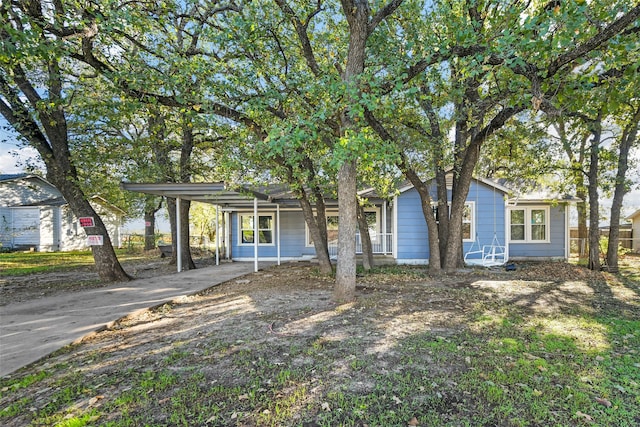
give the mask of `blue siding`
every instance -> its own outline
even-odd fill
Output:
[[[398,196],[395,208],[397,211],[397,230],[394,231],[397,242],[397,251],[396,258],[400,260],[427,260],[429,256],[427,229],[421,206],[421,200],[417,191],[413,188],[403,193]]]
[[[485,245],[491,245],[495,236],[500,245],[505,246],[506,242],[505,237],[505,208],[504,193],[483,184],[478,184],[475,180],[472,181],[467,201],[475,203],[475,217],[476,235],[472,236],[473,242],[464,242],[463,247],[464,252],[468,251],[472,245],[474,250]]]
[[[532,258],[536,257],[545,258],[564,258],[566,254],[565,250],[566,240],[566,233],[565,226],[566,222],[565,213],[565,206],[551,206],[549,214],[550,234],[550,243],[521,243],[511,242],[509,246],[509,254],[510,258]]]
[[[313,247],[305,247],[305,223],[303,215],[301,211],[280,211],[280,219],[281,225],[277,224],[275,210],[261,210],[258,215],[273,214],[274,218],[273,241],[274,245],[258,245],[258,256],[264,258],[277,258],[276,236],[277,232],[277,227],[280,226],[280,236],[281,252],[280,254],[282,258],[299,258],[305,256],[311,256],[315,255],[315,251]],[[232,238],[232,256],[234,259],[254,257],[254,247],[252,244],[248,245],[239,245],[239,213],[233,212],[231,216]],[[252,214],[252,212],[242,212],[242,214]]]
[[[495,235],[501,245],[505,245],[505,205],[503,192],[483,184],[479,184],[474,180],[471,184],[467,202],[473,202],[474,206],[475,232],[471,237],[473,241],[463,242],[463,251],[468,251],[474,244],[474,249],[478,249],[478,245],[490,245]],[[428,239],[428,231],[421,207],[421,202],[418,192],[413,188],[399,195],[396,203],[398,228],[395,233],[397,240],[397,252],[396,259],[401,260],[428,260],[429,256]],[[431,191],[432,197],[436,197],[435,187],[432,186]]]

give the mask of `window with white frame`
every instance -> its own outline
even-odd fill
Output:
[[[466,202],[463,209],[462,228],[462,237],[464,242],[470,242],[475,240],[475,202]],[[439,222],[440,215],[439,210],[437,203],[432,203],[432,210],[433,214],[436,219],[436,222]],[[450,205],[448,207],[450,210]]]
[[[273,225],[274,223],[273,214],[260,214],[258,217],[258,230],[259,238],[258,243],[268,245],[273,244]],[[254,235],[255,231],[254,216],[253,214],[239,214],[239,220],[240,244],[254,244]]]
[[[516,207],[509,209],[509,217],[510,241],[514,242],[529,243],[541,243],[549,241],[549,207]]]

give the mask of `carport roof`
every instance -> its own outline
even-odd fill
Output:
[[[208,183],[122,183],[121,184],[123,189],[135,192],[188,200],[218,205],[222,207],[239,209],[253,207],[255,198],[259,205],[293,205],[298,203],[288,191],[283,191],[280,187],[270,194],[266,192],[260,192],[241,186],[230,186],[224,182]]]

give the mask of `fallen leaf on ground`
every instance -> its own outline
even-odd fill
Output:
[[[589,422],[593,422],[593,418],[589,415],[580,411],[577,411],[576,414],[576,416],[583,418],[585,421]]]
[[[413,417],[408,423],[409,426],[418,426],[419,424],[419,423],[416,417]]]
[[[609,400],[602,398],[597,397],[595,398],[596,402],[597,402],[607,407],[611,407],[612,405],[612,404]]]

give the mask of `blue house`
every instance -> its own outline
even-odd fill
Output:
[[[569,229],[568,224],[570,199],[554,199],[540,196],[509,198],[509,189],[491,181],[478,178],[472,180],[465,207],[463,222],[463,247],[466,263],[477,265],[501,265],[508,261],[529,260],[563,260],[569,257]],[[230,188],[223,183],[201,184],[140,184],[126,183],[122,186],[128,190],[216,204],[220,209],[220,216],[224,218],[219,229],[219,247],[224,247],[228,258],[238,261],[273,261],[310,260],[315,257],[315,251],[299,204],[290,192],[282,189],[257,191],[246,188]],[[384,255],[399,264],[429,264],[429,249],[427,227],[418,193],[412,185],[404,185],[392,199],[381,198],[372,191],[365,191],[360,194],[368,199],[370,207],[365,210],[374,254]],[[336,200],[326,200],[329,250],[331,256],[337,255],[338,206]],[[361,252],[360,239],[357,235],[357,251]],[[431,191],[435,198],[435,185]]]

